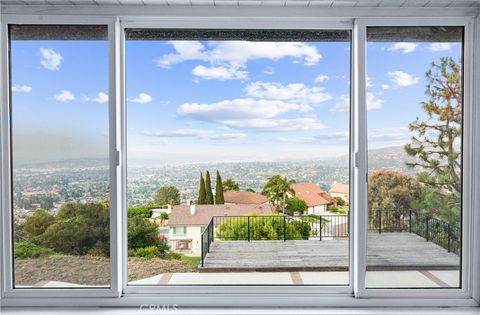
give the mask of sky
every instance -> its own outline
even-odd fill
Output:
[[[147,41],[133,40],[126,43],[127,140],[129,163],[148,161],[153,163],[272,160],[328,159],[348,154],[349,114],[350,42],[274,42],[218,41]],[[12,75],[14,158],[18,161],[36,161],[108,156],[108,46],[106,41],[14,41],[12,45]],[[425,74],[432,62],[449,55],[459,61],[462,45],[453,43],[434,43],[376,42],[367,44],[368,91],[367,95],[369,148],[378,148],[406,144],[411,135],[407,127],[417,116],[425,117],[419,102],[425,101]]]

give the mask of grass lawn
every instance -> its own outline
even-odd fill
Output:
[[[105,257],[83,256],[54,255],[46,257],[15,259],[15,285],[25,286],[41,285],[46,281],[58,281],[86,285],[109,285],[110,281],[110,259]],[[182,256],[181,260],[166,260],[158,258],[148,259],[136,257],[128,257],[129,281],[133,281],[154,276],[161,273],[186,272],[197,272],[199,257],[190,257]]]
[[[181,258],[182,261],[189,263],[193,266],[195,267],[199,266],[201,259],[201,257],[199,256],[188,256],[182,255]]]

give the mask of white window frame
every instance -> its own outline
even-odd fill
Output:
[[[79,18],[59,16],[50,16],[46,19],[42,16],[9,16],[2,17],[0,37],[1,41],[1,70],[3,74],[10,72],[8,24],[45,24],[86,25],[91,24],[108,26],[108,55],[109,71],[108,76],[109,96],[109,173],[110,195],[110,286],[105,288],[70,289],[60,288],[44,288],[40,289],[28,288],[15,289],[13,281],[13,241],[11,237],[12,233],[13,212],[11,206],[12,188],[12,180],[10,176],[11,162],[11,140],[10,133],[11,129],[10,114],[10,84],[9,76],[2,75],[1,87],[2,95],[1,122],[1,183],[2,255],[1,264],[3,277],[1,285],[2,291],[2,298],[48,298],[53,296],[61,298],[80,297],[119,297],[121,292],[120,281],[118,274],[121,269],[117,246],[120,242],[120,234],[118,229],[121,218],[116,210],[121,205],[117,204],[119,192],[115,188],[119,187],[118,182],[120,178],[119,174],[117,144],[118,126],[116,114],[118,112],[117,105],[116,67],[117,53],[115,36],[116,18],[84,17]]]
[[[358,9],[338,8],[329,12],[307,8],[279,9],[237,8],[180,8],[135,10],[135,16],[124,10],[64,6],[55,13],[47,11],[51,15],[38,15],[38,7],[25,9],[27,15],[16,15],[15,8],[2,12],[1,35],[1,130],[1,186],[2,198],[1,303],[6,306],[138,306],[143,303],[176,304],[180,307],[193,306],[290,306],[303,307],[326,306],[477,306],[480,300],[480,202],[474,192],[480,185],[480,162],[472,158],[480,156],[480,126],[472,123],[480,121],[480,110],[472,105],[480,103],[480,48],[480,28],[476,10],[448,8],[426,10],[422,8],[405,10],[380,8]],[[215,28],[352,29],[351,89],[352,101],[350,117],[351,125],[350,173],[352,204],[350,235],[350,280],[348,286],[154,286],[127,286],[126,191],[126,143],[124,39],[124,29],[131,27],[174,28]],[[9,79],[5,74],[9,72],[7,24],[106,24],[109,28],[109,90],[111,207],[110,212],[111,234],[111,288],[104,289],[13,289],[11,274],[12,254],[10,196],[9,115]],[[452,25],[465,26],[464,149],[463,177],[464,185],[463,202],[462,289],[365,289],[365,276],[367,212],[366,177],[367,173],[366,86],[366,27],[371,26],[411,26]]]

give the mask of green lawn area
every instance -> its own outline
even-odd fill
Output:
[[[195,267],[198,267],[200,263],[201,259],[201,257],[199,256],[188,256],[182,255],[180,259],[181,261],[186,262],[190,264]]]

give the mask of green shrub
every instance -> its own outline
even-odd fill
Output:
[[[169,253],[165,253],[162,257],[163,259],[172,260],[172,259],[176,260],[180,260],[182,257],[182,255],[178,253],[172,252],[167,252]]]
[[[159,250],[156,246],[148,246],[150,247],[138,248],[136,249],[133,254],[134,257],[140,257],[148,259],[156,258],[161,256],[161,254]]]
[[[14,250],[14,254],[15,258],[36,258],[42,256],[48,256],[54,254],[54,252],[52,249],[43,247],[27,242],[17,242],[19,243],[15,243]]]
[[[135,216],[139,216],[145,218],[150,218],[152,214],[152,208],[150,207],[129,207],[128,210],[128,217],[130,218]]]

